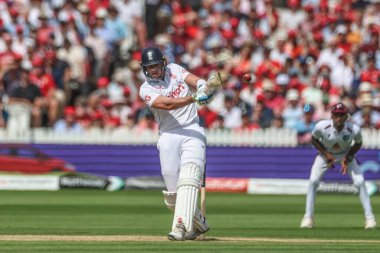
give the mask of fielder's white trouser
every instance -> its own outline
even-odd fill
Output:
[[[314,213],[314,209],[316,193],[317,188],[324,175],[328,168],[325,159],[321,155],[317,155],[314,162],[312,166],[310,177],[306,201],[306,208],[305,217],[313,218]],[[364,212],[366,219],[373,218],[374,216],[371,205],[369,196],[366,189],[365,184],[365,180],[356,160],[355,158],[351,163],[348,164],[348,171],[354,184],[359,190],[359,196]]]
[[[192,163],[197,165],[200,169],[203,176],[204,167],[206,160],[206,140],[203,128],[197,126],[197,129],[182,129],[176,133],[164,133],[160,135],[157,145],[159,152],[161,171],[168,192],[177,192],[177,181],[179,177],[180,170],[185,164]]]

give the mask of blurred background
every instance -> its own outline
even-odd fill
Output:
[[[311,131],[318,120],[330,117],[329,109],[332,104],[343,101],[350,110],[351,120],[363,128],[364,149],[358,153],[367,178],[375,180],[379,179],[380,145],[380,53],[379,48],[380,18],[380,0],[342,0],[203,0],[184,1],[154,0],[67,0],[10,0],[0,2],[0,138],[3,145],[0,155],[12,165],[16,164],[9,156],[21,157],[21,163],[34,162],[29,173],[62,172],[76,171],[107,177],[105,185],[122,178],[125,186],[128,178],[139,176],[159,177],[159,163],[155,143],[157,139],[157,127],[152,114],[138,95],[138,88],[145,79],[140,67],[140,56],[143,48],[152,45],[160,46],[169,63],[173,61],[206,80],[212,71],[221,71],[226,86],[216,94],[212,103],[199,109],[201,124],[207,129],[209,146],[207,174],[212,178],[242,179],[243,191],[248,187],[247,178],[298,179],[306,180],[316,151],[310,147]],[[39,172],[34,169],[44,167],[48,157],[60,159],[63,165],[50,165]],[[350,179],[334,171],[326,178],[335,181]],[[251,82],[244,82],[242,76],[246,73],[252,73]],[[149,181],[152,186],[162,187],[161,182]],[[306,113],[303,109],[305,104],[311,105]],[[214,185],[223,185],[226,181],[217,181]],[[240,185],[229,181],[225,185]],[[1,169],[12,171],[8,165]],[[292,180],[287,186],[295,186]]]

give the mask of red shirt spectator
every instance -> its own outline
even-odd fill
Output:
[[[34,68],[31,72],[29,77],[31,82],[36,85],[40,89],[41,93],[44,97],[48,97],[49,96],[53,93],[56,88],[56,86],[53,76],[45,72],[43,61],[44,60],[38,57],[36,57],[32,60],[32,64]]]

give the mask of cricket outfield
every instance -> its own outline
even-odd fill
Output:
[[[304,252],[380,252],[380,229],[372,230],[363,230],[364,220],[358,196],[354,195],[318,194],[316,205],[316,228],[309,230],[298,229],[304,210],[305,196],[285,195],[259,195],[207,193],[207,216],[212,229],[207,233],[204,241],[171,242],[165,238],[170,229],[171,219],[170,211],[163,204],[163,197],[160,191],[152,191],[134,190],[114,192],[91,190],[62,190],[54,192],[42,191],[0,191],[0,252],[177,252]],[[375,215],[380,213],[380,198],[376,195],[371,198]]]

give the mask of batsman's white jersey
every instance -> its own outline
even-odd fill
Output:
[[[356,143],[362,143],[362,138],[360,128],[359,126],[346,121],[343,129],[339,132],[333,127],[333,123],[332,118],[328,120],[323,120],[318,122],[315,127],[312,133],[313,137],[319,140],[326,150],[330,153],[335,157],[336,161],[341,161],[343,158],[349,151],[353,140]]]
[[[174,98],[189,96],[191,93],[189,86],[184,81],[189,72],[179,65],[173,63],[166,66],[165,79],[157,81],[148,80],[141,85],[140,90],[140,97],[145,100],[152,111],[159,126],[159,132],[160,136],[157,145],[159,151],[161,167],[161,172],[169,192],[177,192],[177,181],[179,177],[180,168],[189,163],[197,164],[203,174],[206,157],[206,140],[204,128],[199,125],[199,119],[196,107],[194,103],[188,105],[174,110],[169,110],[159,109],[152,107],[154,100],[161,95]]]
[[[156,98],[161,95],[174,98],[184,97],[191,94],[189,87],[184,81],[189,72],[185,69],[177,64],[172,63],[167,65],[164,80],[148,80],[141,85],[140,90],[140,96],[151,109],[159,125],[159,130],[160,134],[176,129],[180,129],[184,127],[191,127],[191,125],[198,125],[199,121],[195,104],[193,103],[175,110],[164,110],[153,108],[151,106]]]

